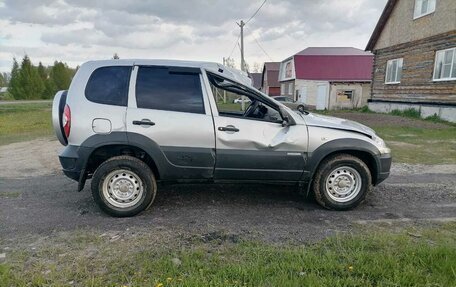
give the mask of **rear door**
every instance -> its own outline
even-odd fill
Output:
[[[201,70],[197,68],[189,68],[154,66],[134,66],[130,94],[135,96],[129,98],[126,121],[129,139],[139,135],[146,136],[153,144],[158,146],[165,158],[164,179],[203,179],[212,178],[215,161],[215,143],[213,122],[207,98],[201,86]]]

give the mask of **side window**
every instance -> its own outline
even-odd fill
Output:
[[[130,66],[112,66],[108,67],[102,67],[95,70],[89,78],[85,91],[86,98],[91,101],[96,103],[121,106],[127,106],[128,86],[130,78],[131,68]]]
[[[217,107],[220,116],[233,117],[251,119],[280,123],[282,122],[282,118],[279,112],[273,108],[249,95],[249,93],[244,91],[235,83],[217,76],[210,75],[208,74],[210,84],[213,96],[215,100]],[[242,109],[242,104],[241,99],[244,99],[245,112]]]
[[[388,60],[387,63],[385,79],[385,84],[396,84],[400,83],[403,65],[403,60],[404,59],[400,58],[398,59]]]
[[[436,52],[435,61],[434,74],[433,79],[434,81],[443,80],[456,80],[456,48],[449,48],[451,49],[441,50]]]
[[[138,108],[152,109],[192,113],[205,114],[201,84],[199,73],[194,73],[179,71],[174,72],[166,67],[139,67],[136,85],[136,99]]]
[[[414,15],[414,19],[427,15],[434,12],[435,11],[436,1],[437,0],[415,0]]]

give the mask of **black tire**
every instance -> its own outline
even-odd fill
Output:
[[[108,159],[98,167],[93,176],[91,186],[93,198],[99,207],[108,214],[115,217],[128,217],[136,215],[150,207],[155,197],[157,188],[156,181],[153,173],[149,167],[142,161],[134,157],[128,156],[119,156]],[[116,203],[117,200],[103,192],[104,184],[111,184],[108,182],[105,183],[107,176],[123,170],[140,179],[136,181],[136,183],[140,182],[141,191],[131,204],[135,204],[127,207],[121,207],[113,205],[110,201]],[[117,179],[113,178],[110,182]],[[128,204],[127,200],[124,204]]]
[[[315,174],[312,186],[312,190],[316,200],[322,207],[334,210],[349,210],[354,208],[364,201],[367,195],[372,189],[372,180],[370,171],[367,165],[360,159],[354,156],[347,154],[339,154],[330,157],[322,161]],[[342,181],[342,187],[334,182],[340,183]],[[348,183],[347,191],[344,189]],[[342,194],[346,191],[347,195]],[[340,202],[345,200],[347,202]]]

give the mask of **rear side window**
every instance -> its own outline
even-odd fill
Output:
[[[130,66],[112,66],[108,67],[103,67],[95,70],[90,77],[85,90],[86,99],[96,103],[121,106],[127,106],[128,90],[128,86],[130,78],[131,68]]]
[[[136,85],[136,95],[137,107],[141,108],[162,110],[205,114],[204,108],[199,71],[181,70],[176,69],[174,72],[172,68],[162,67],[139,67]]]

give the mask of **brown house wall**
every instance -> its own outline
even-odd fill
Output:
[[[424,39],[394,46],[374,51],[375,57],[373,73],[372,90],[372,99],[376,100],[388,100],[414,102],[456,103],[456,81],[447,81],[437,82],[433,81],[433,76],[435,56],[436,51],[454,47],[456,47],[456,31],[452,31]],[[385,84],[385,76],[387,61],[395,58],[403,58],[403,65],[401,81],[399,84]]]

